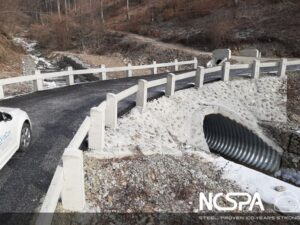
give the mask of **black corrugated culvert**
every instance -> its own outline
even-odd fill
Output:
[[[281,157],[279,153],[274,149],[267,144],[259,137],[251,131],[242,125],[230,119],[219,114],[210,114],[205,117],[204,122],[204,128],[205,136],[206,140],[211,152],[218,154],[225,158],[246,166],[268,173],[274,173],[279,169],[280,165]]]

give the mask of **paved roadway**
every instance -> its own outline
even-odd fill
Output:
[[[31,149],[24,153],[17,153],[0,172],[0,212],[34,212],[41,203],[43,197],[47,191],[56,167],[59,162],[65,147],[67,146],[83,120],[89,113],[90,108],[99,104],[104,100],[107,92],[117,93],[135,84],[141,77],[134,77],[115,80],[101,81],[54,89],[30,94],[0,101],[0,106],[12,107],[16,107],[20,108],[28,113],[32,121],[33,127],[33,140]],[[134,104],[134,97],[131,97],[119,103],[119,113],[122,114],[128,111]],[[164,86],[149,89],[149,97],[154,98],[163,95]],[[211,82],[221,78],[221,72],[216,73],[212,73],[205,78],[205,82]],[[176,89],[180,89],[192,86],[191,84],[187,85],[189,80],[176,82]],[[149,80],[165,77],[166,74],[143,76],[142,78]],[[237,70],[230,75],[249,73],[249,70]],[[296,68],[289,67],[290,70],[295,70]],[[194,82],[191,78],[189,82]],[[275,70],[271,68],[269,71]]]

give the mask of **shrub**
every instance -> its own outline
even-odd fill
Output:
[[[67,50],[73,47],[72,42],[72,37],[77,35],[80,26],[70,20],[71,19],[65,18],[59,19],[58,16],[47,17],[46,23],[42,25],[43,24],[35,24],[31,25],[29,35],[30,33],[31,38],[38,41],[41,47],[49,48],[50,49]]]

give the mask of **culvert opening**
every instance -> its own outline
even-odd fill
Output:
[[[210,114],[205,117],[204,122],[204,128],[205,138],[211,152],[219,155],[227,159],[246,166],[268,173],[274,173],[279,169],[280,165],[281,157],[279,153],[274,149],[267,144],[259,137],[250,130],[244,126],[220,114]]]

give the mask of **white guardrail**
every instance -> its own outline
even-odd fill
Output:
[[[283,59],[279,62],[273,62],[261,63],[256,59],[253,64],[230,65],[228,61],[222,66],[218,66],[211,68],[197,67],[196,71],[189,72],[176,75],[170,73],[166,78],[162,78],[151,81],[140,79],[137,84],[117,94],[107,93],[106,101],[102,102],[99,106],[92,108],[90,112],[90,116],[85,119],[67,148],[66,148],[62,157],[62,165],[58,165],[40,211],[41,213],[36,222],[37,225],[44,225],[51,224],[53,213],[61,197],[63,209],[78,212],[83,210],[85,206],[84,177],[83,162],[83,154],[79,147],[84,140],[88,135],[88,146],[91,151],[99,151],[103,150],[105,141],[105,127],[112,129],[117,129],[118,103],[131,95],[136,95],[136,106],[142,110],[145,109],[147,102],[148,89],[154,87],[165,85],[165,96],[173,96],[175,92],[176,81],[182,80],[188,78],[194,78],[195,88],[201,88],[204,84],[205,75],[213,72],[222,71],[222,80],[225,82],[229,81],[230,75],[230,70],[243,69],[252,68],[250,76],[254,79],[258,79],[260,75],[260,68],[265,67],[270,67],[279,66],[278,76],[284,78],[286,75],[286,67],[289,65],[300,65],[300,61],[289,61]],[[130,68],[153,68],[153,64],[145,67],[139,66]],[[162,66],[169,66],[175,64],[156,64],[157,67]],[[119,68],[115,70],[111,69],[108,71],[120,71]],[[100,72],[104,70],[93,70],[93,72]],[[190,60],[187,64],[192,63]]]
[[[34,91],[40,91],[44,90],[43,80],[47,79],[60,78],[62,77],[66,79],[66,85],[75,85],[74,78],[76,76],[90,74],[100,74],[99,79],[103,80],[107,80],[107,73],[122,72],[126,72],[126,77],[132,77],[135,70],[143,70],[147,69],[151,70],[151,74],[157,74],[159,68],[174,67],[174,71],[179,71],[180,66],[187,65],[192,65],[195,70],[198,66],[198,62],[197,58],[192,59],[194,60],[188,61],[183,61],[179,62],[176,58],[174,62],[164,63],[157,64],[155,60],[152,65],[142,65],[134,66],[129,64],[125,67],[120,67],[108,68],[107,69],[105,65],[101,65],[101,68],[84,69],[78,70],[74,70],[71,66],[65,71],[46,73],[42,73],[38,70],[36,70],[34,75],[22,76],[15,77],[3,79],[0,79],[0,99],[5,98],[4,86],[7,85],[26,82],[33,82]]]

